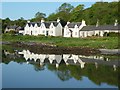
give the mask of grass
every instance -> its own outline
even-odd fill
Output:
[[[44,43],[53,44],[58,46],[71,47],[83,47],[98,48],[102,48],[113,49],[117,49],[118,47],[118,37],[96,37],[80,38],[69,38],[59,37],[43,36],[32,36],[24,35],[26,36],[18,35],[13,35],[7,34],[3,34],[2,37],[2,41],[15,42],[33,42]]]

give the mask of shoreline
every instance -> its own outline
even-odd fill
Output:
[[[115,55],[113,54],[119,55],[120,53],[120,49],[98,49],[86,47],[72,47],[68,46],[70,47],[59,46],[51,44],[42,43],[32,42],[1,42],[0,44],[5,45],[11,45],[15,47],[19,47],[23,48],[28,49],[31,51],[43,53],[51,53],[60,54],[64,53],[68,54],[66,53],[70,53],[73,54],[71,53],[78,54],[90,55],[93,54],[101,54],[108,55],[106,54],[111,55]]]

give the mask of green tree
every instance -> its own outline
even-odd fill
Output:
[[[70,13],[74,8],[71,4],[67,3],[63,3],[58,9],[56,15],[56,17],[58,17],[64,21],[67,22],[70,18]]]
[[[11,20],[8,18],[4,19],[2,21],[2,33],[4,33],[6,27],[11,24]]]
[[[35,18],[39,18],[39,19],[47,17],[46,16],[46,14],[44,13],[38,12],[35,14]]]
[[[58,12],[67,12],[68,13],[72,11],[74,7],[70,4],[68,3],[64,3],[58,8]]]
[[[70,21],[81,21],[83,17],[82,18],[83,14],[83,11],[84,7],[83,3],[81,6],[81,4],[79,5],[72,10],[71,13]]]
[[[35,18],[30,19],[31,22],[39,22],[43,17],[45,20],[46,14],[45,13],[37,12],[34,17]]]
[[[88,23],[89,24],[95,25],[97,21],[97,19],[99,19],[99,23],[102,25],[105,24],[103,25],[108,24],[114,24],[115,19],[119,18],[118,17],[118,2],[108,2],[110,3],[106,2],[96,2],[96,3],[91,6],[91,7],[84,10],[83,13],[83,18],[85,18],[85,19]]]
[[[47,18],[48,21],[56,20],[58,18],[55,13],[51,13],[53,14],[50,14]]]

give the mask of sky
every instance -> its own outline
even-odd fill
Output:
[[[25,19],[30,19],[34,17],[37,12],[41,12],[46,14],[48,16],[50,14],[55,12],[60,5],[64,3],[65,2],[15,2],[13,1],[9,2],[4,0],[4,2],[3,0],[0,4],[1,9],[2,7],[2,12],[0,12],[2,16],[0,16],[1,17],[4,19],[8,17],[9,18],[12,20],[14,20],[18,19],[22,17]],[[95,3],[96,2],[66,2],[69,3],[75,7],[80,4],[84,4],[85,6],[85,8],[87,8],[91,6],[91,5]]]

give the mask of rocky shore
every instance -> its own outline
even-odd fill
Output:
[[[33,52],[36,53],[43,53],[47,54],[45,53],[60,54],[64,54],[62,53],[67,54],[78,54],[85,55],[89,55],[93,54],[91,55],[96,54],[94,55],[99,54],[120,54],[119,49],[111,49],[113,50],[107,49],[97,49],[85,47],[59,47],[51,43],[48,44],[47,42],[47,44],[45,43],[29,42],[11,42],[13,43],[7,42],[2,42],[2,44],[12,45],[10,46],[21,48],[28,49]]]
[[[100,53],[100,51],[92,48],[80,47],[59,47],[50,43],[50,44],[43,43],[29,42],[11,42],[13,43],[6,42],[1,43],[3,44],[10,45],[17,48],[29,49],[31,51],[35,53],[43,53],[47,54],[45,53],[54,54],[64,54],[62,53],[67,54],[81,54],[85,55],[98,54]]]

